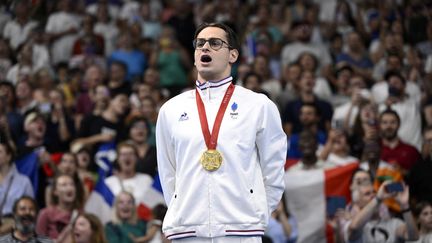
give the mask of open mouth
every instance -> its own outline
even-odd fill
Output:
[[[206,63],[208,63],[212,61],[212,58],[208,55],[202,55],[201,58],[201,62]]]

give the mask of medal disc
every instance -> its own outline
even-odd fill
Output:
[[[220,167],[222,163],[222,157],[219,151],[215,150],[206,150],[202,155],[200,159],[200,162],[204,169],[208,171],[214,171],[220,168]]]

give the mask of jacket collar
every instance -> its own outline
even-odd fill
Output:
[[[200,94],[203,100],[209,100],[214,98],[223,97],[228,87],[231,83],[234,77],[230,76],[226,78],[221,80],[215,81],[207,81],[206,83],[200,84],[198,80],[196,82],[196,88]]]

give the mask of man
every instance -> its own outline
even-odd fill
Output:
[[[234,32],[228,26],[218,23],[202,24],[197,30],[194,39],[194,51],[195,64],[198,74],[195,90],[185,92],[171,99],[160,108],[156,129],[158,168],[165,199],[168,206],[162,229],[168,239],[181,242],[260,242],[266,228],[270,213],[275,210],[284,190],[283,171],[287,146],[277,107],[264,95],[255,93],[239,86],[232,85],[231,69],[239,55],[239,45]],[[229,110],[225,112],[227,105]]]
[[[14,203],[13,211],[15,222],[15,229],[7,235],[0,237],[0,242],[17,243],[25,242],[30,243],[48,243],[52,242],[49,238],[41,236],[36,235],[35,230],[37,211],[37,205],[34,199],[28,196],[23,196]]]
[[[319,146],[325,145],[326,141],[326,133],[318,128],[318,124],[320,119],[320,115],[318,107],[312,103],[304,103],[301,107],[299,117],[303,130],[308,130],[315,134]],[[289,148],[287,152],[287,159],[292,160],[299,160],[302,156],[299,145],[299,141],[300,133],[295,133],[289,137]]]
[[[314,73],[310,71],[302,71],[300,78],[300,94],[298,98],[290,102],[286,105],[282,115],[283,119],[284,129],[288,137],[294,133],[298,133],[302,131],[302,125],[299,117],[300,111],[302,104],[307,103],[312,103],[318,108],[320,112],[319,129],[326,131],[330,130],[330,122],[333,114],[333,110],[331,104],[317,97],[314,93],[314,87],[316,82]]]
[[[300,161],[289,169],[289,171],[296,171],[307,170],[322,169],[326,167],[324,161],[318,158],[317,153],[318,146],[318,142],[316,133],[310,130],[304,130],[299,134],[298,143],[298,147],[301,153],[301,157]]]
[[[410,171],[412,167],[420,158],[420,154],[416,148],[408,144],[404,143],[398,135],[398,131],[400,126],[400,119],[398,113],[392,110],[385,110],[380,114],[379,121],[379,127],[381,139],[382,147],[381,155],[381,159],[389,163],[400,167],[404,174]]]

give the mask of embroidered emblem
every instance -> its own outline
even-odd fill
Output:
[[[189,119],[189,118],[186,112],[182,113],[179,119],[179,121],[185,121]]]
[[[238,114],[237,110],[238,108],[238,104],[236,102],[233,102],[232,106],[231,104],[231,110],[230,115],[232,119],[236,119],[238,118]]]

